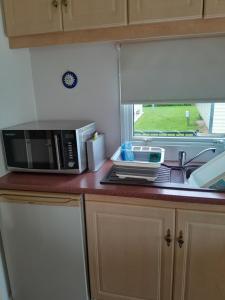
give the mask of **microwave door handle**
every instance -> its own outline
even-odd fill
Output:
[[[55,133],[54,138],[56,152],[57,166],[58,170],[62,169],[61,168],[60,155],[60,153],[58,143],[58,135],[56,134]]]
[[[32,169],[33,167],[32,149],[31,148],[31,141],[29,137],[27,132],[25,132],[25,139],[26,151],[27,157],[28,169]]]

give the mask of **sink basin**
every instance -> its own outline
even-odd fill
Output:
[[[184,172],[186,180],[187,179],[189,179],[192,173],[200,167],[201,166],[189,166],[191,167],[188,166],[184,168]]]
[[[190,177],[192,173],[200,167],[203,165],[201,164],[197,165],[190,165],[182,167],[178,166],[180,167],[171,166],[167,166],[170,170],[171,177],[170,180],[171,183],[180,183],[187,184],[187,181]]]
[[[153,182],[144,179],[130,178],[119,178],[117,175],[117,169],[115,166],[111,168],[108,174],[101,180],[101,184],[117,184],[128,185],[147,186],[152,187],[165,188],[195,190],[205,190],[207,189],[196,188],[188,184],[188,179],[195,170],[202,166],[202,164],[196,165],[190,165],[183,167],[171,165],[162,164],[159,170],[157,179]]]

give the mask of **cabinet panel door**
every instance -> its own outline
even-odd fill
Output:
[[[188,19],[201,18],[203,9],[203,0],[172,0],[168,1],[162,0],[129,0],[129,23],[132,24],[144,23],[155,22],[170,20]]]
[[[177,231],[176,235],[179,236],[181,230],[183,233],[183,239],[184,243],[181,249],[177,243],[175,253],[175,294],[175,300],[198,300],[202,299],[207,300],[213,300],[211,299],[221,300],[225,300],[225,287],[224,283],[225,273],[225,214],[205,212],[199,212],[178,210],[176,226]]]
[[[15,0],[4,0],[4,7],[6,23],[6,27],[8,36],[18,36],[35,34],[53,32],[62,31],[62,21],[61,8],[59,0],[55,2],[53,0]],[[55,7],[53,4],[55,3]]]
[[[97,203],[87,202],[87,224],[88,242],[92,298],[98,300],[129,300],[133,299],[158,300],[170,300],[172,292],[173,257],[174,245],[173,240],[169,247],[164,238],[169,228],[172,238],[174,234],[175,211],[172,209],[164,209],[115,204]]]
[[[221,0],[205,0],[204,9],[204,14],[205,18],[223,17],[225,16],[225,1]]]
[[[67,5],[62,7],[63,11],[64,30],[67,31],[81,29],[96,28],[116,26],[123,25],[127,25],[127,0],[73,0],[67,0]]]

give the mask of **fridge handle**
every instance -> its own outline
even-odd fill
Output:
[[[47,195],[43,195],[43,196],[37,193],[34,194],[36,195],[26,195],[20,194],[22,195],[12,194],[4,194],[0,195],[0,202],[24,204],[42,205],[53,206],[65,206],[76,207],[80,206],[80,200],[77,196],[76,198],[66,197],[63,198],[51,197]]]

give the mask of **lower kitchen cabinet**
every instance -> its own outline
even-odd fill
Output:
[[[184,242],[181,248],[177,242],[175,252],[176,256],[175,263],[175,278],[174,282],[175,286],[174,295],[174,300],[225,300],[225,286],[224,282],[225,274],[225,214],[218,213],[178,210],[176,217],[177,221],[176,236],[181,238]]]
[[[148,207],[140,207],[136,206],[104,203],[86,202],[87,224],[88,242],[91,282],[91,286],[92,298],[98,300],[122,300],[135,299],[158,300],[156,299],[168,300],[172,299],[173,256],[174,250],[174,244],[172,238],[175,228],[175,210],[171,209],[163,209]],[[165,241],[165,235],[168,239],[168,242]]]
[[[212,205],[212,212],[210,205],[187,205],[183,203],[166,204],[164,208],[151,206],[152,200],[145,200],[146,206],[141,199],[134,199],[134,205],[131,199],[120,197],[106,197],[105,201],[103,196],[87,196],[86,201],[87,233],[88,239],[89,261],[92,299],[101,300],[138,300],[142,299],[149,300],[225,300],[225,287],[224,283],[225,273],[225,208],[221,206],[222,214],[217,207]],[[163,207],[163,201],[157,201],[161,203]]]

